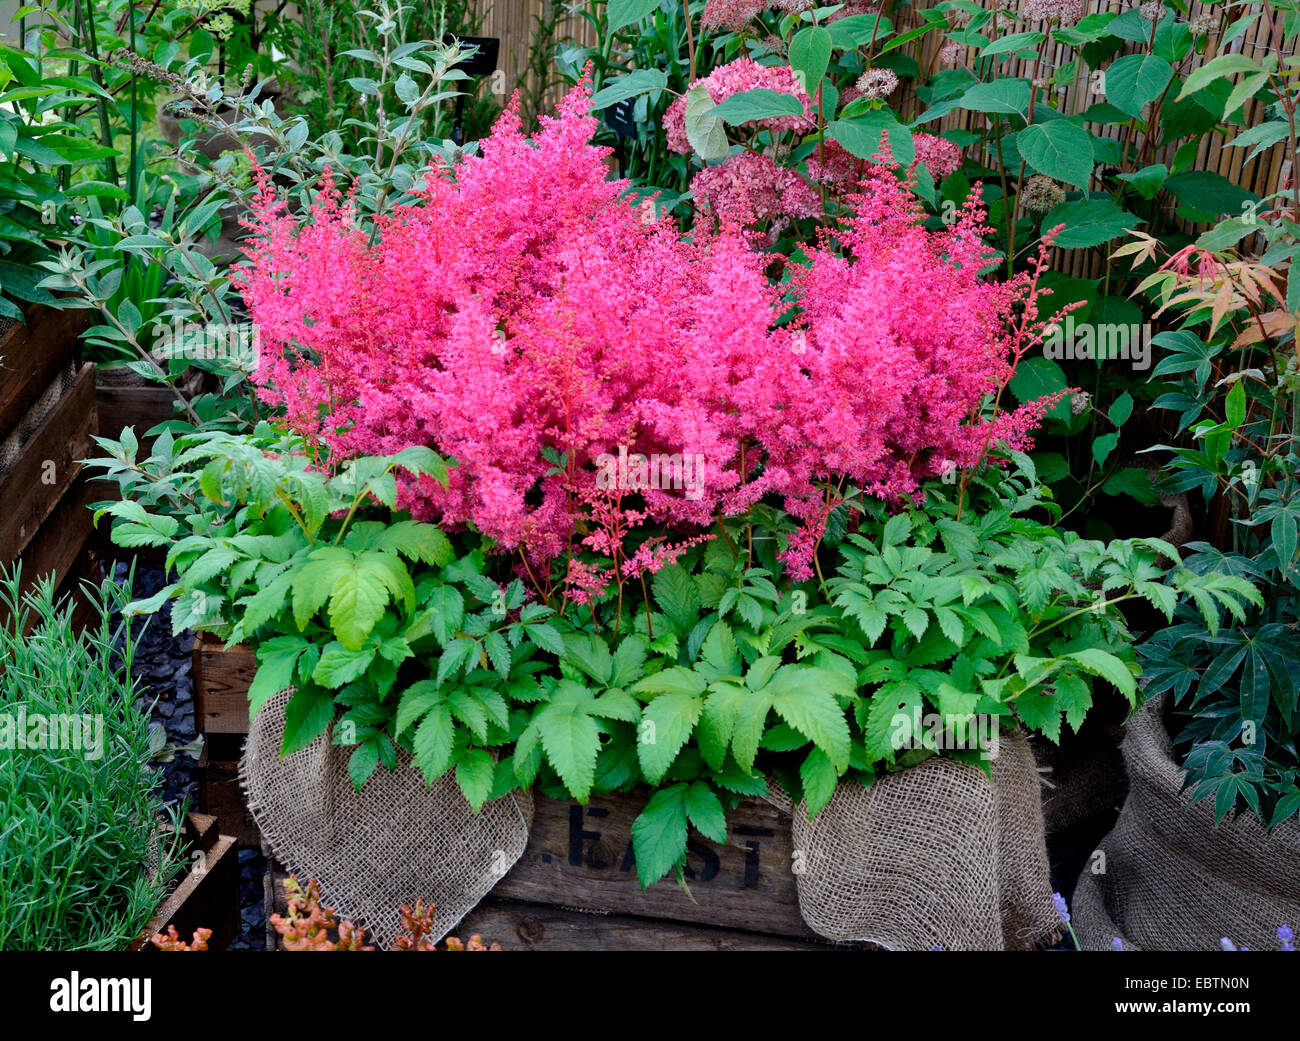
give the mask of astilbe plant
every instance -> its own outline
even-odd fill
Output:
[[[476,156],[431,172],[418,203],[381,222],[373,244],[355,228],[348,199],[330,186],[301,223],[278,201],[267,179],[254,208],[255,240],[239,280],[264,343],[260,394],[334,461],[428,443],[456,459],[448,487],[415,478],[401,485],[399,506],[446,526],[469,525],[541,572],[584,532],[601,457],[620,452],[702,462],[691,494],[678,487],[639,487],[645,522],[689,535],[774,495],[804,525],[785,554],[793,577],[805,577],[826,516],[851,488],[895,502],[916,492],[927,477],[982,462],[995,439],[1023,449],[1045,403],[998,416],[988,411],[1021,355],[1040,340],[1031,276],[993,284],[979,277],[993,259],[982,239],[984,213],[973,201],[941,230],[927,230],[909,186],[887,159],[868,170],[851,217],[823,238],[785,284],[775,286],[735,220],[682,237],[674,225],[620,195],[626,184],[606,179],[607,150],[588,144],[596,126],[584,82],[528,137],[512,105]]]

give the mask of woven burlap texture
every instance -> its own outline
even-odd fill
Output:
[[[1076,887],[1072,909],[1077,937],[1084,949],[1111,950],[1115,937],[1131,950],[1218,950],[1222,937],[1255,950],[1276,950],[1278,926],[1300,927],[1300,827],[1294,819],[1269,832],[1252,816],[1244,815],[1214,825],[1212,799],[1191,805],[1191,791],[1181,792],[1183,780],[1163,718],[1163,696],[1149,701],[1130,720],[1122,747],[1129,779],[1129,793],[1114,828],[1099,845],[1105,861],[1095,857],[1085,868]]]
[[[829,803],[811,822],[803,806],[793,809],[794,851],[800,870],[796,877],[801,914],[813,931],[836,941],[868,941],[895,950],[1019,950],[1056,941],[1063,922],[1053,906],[1037,771],[1024,735],[1002,733],[989,777],[977,767],[939,756],[907,770],[876,778],[869,787],[841,784]]]
[[[440,937],[450,931],[518,860],[527,844],[533,809],[532,794],[520,791],[486,804],[476,816],[450,773],[427,787],[423,775],[402,752],[396,771],[379,768],[358,793],[346,772],[352,749],[331,744],[325,735],[289,757],[280,757],[288,691],[272,697],[253,719],[239,772],[249,807],[276,859],[302,880],[317,878],[324,901],[334,906],[340,917],[365,926],[377,946],[388,947],[401,928],[399,906],[421,900],[438,904],[434,927]]]

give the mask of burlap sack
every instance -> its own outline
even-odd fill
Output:
[[[334,906],[340,917],[364,926],[377,945],[386,948],[400,931],[399,906],[420,900],[437,903],[435,926],[440,937],[452,929],[517,861],[526,847],[534,805],[530,793],[516,793],[487,804],[476,816],[450,774],[427,788],[422,774],[404,754],[395,772],[379,767],[358,794],[346,771],[351,749],[331,744],[324,735],[292,756],[280,758],[288,691],[273,697],[253,719],[240,770],[248,805],[268,845],[286,868],[303,880],[317,878],[325,902]]]
[[[1072,911],[1076,934],[1084,949],[1111,950],[1115,937],[1129,950],[1218,950],[1221,937],[1255,950],[1277,950],[1276,929],[1281,925],[1300,926],[1300,825],[1293,819],[1270,833],[1252,816],[1224,820],[1215,827],[1211,800],[1190,805],[1191,791],[1181,792],[1183,773],[1173,758],[1171,741],[1163,722],[1162,696],[1147,703],[1131,718],[1122,748],[1129,777],[1129,792],[1116,826],[1100,844],[1106,859],[1086,866],[1075,891]]]
[[[908,770],[876,778],[869,788],[841,784],[828,805],[811,821],[802,805],[793,811],[794,850],[801,869],[796,879],[801,912],[810,928],[833,940],[869,941],[894,950],[988,950],[1023,949],[1056,941],[1063,924],[1053,905],[1036,767],[1024,735],[1002,734],[990,779],[978,768],[939,756]]]

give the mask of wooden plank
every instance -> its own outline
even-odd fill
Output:
[[[80,591],[67,588],[75,585],[85,570],[83,558],[92,530],[92,516],[86,505],[90,495],[83,481],[76,481],[63,497],[18,559],[21,568],[20,595],[31,591],[42,577],[54,575],[56,587],[76,593]],[[0,604],[0,627],[9,625],[10,616],[6,608]]]
[[[846,948],[825,942],[819,943],[757,933],[616,915],[595,915],[540,905],[498,901],[490,897],[468,914],[451,933],[464,940],[477,933],[485,943],[499,942],[507,951],[829,951]]]
[[[107,386],[100,384],[96,390],[97,403],[101,415],[102,431],[105,436],[117,439],[124,427],[132,427],[138,437],[157,424],[174,418],[176,398],[172,391],[164,387],[125,387]]]
[[[644,796],[623,795],[595,798],[586,806],[537,796],[535,816],[525,854],[492,892],[498,898],[604,913],[628,914],[802,938],[816,937],[804,922],[797,905],[790,818],[762,800],[749,798],[728,815],[729,842],[721,846],[692,835],[685,882],[690,894],[669,877],[642,891],[636,875],[631,845],[631,823],[643,808]]]
[[[92,364],[83,365],[74,383],[25,446],[11,471],[0,480],[0,502],[5,507],[0,513],[0,564],[10,564],[29,545],[81,470],[79,461],[90,453],[92,432],[97,429]]]
[[[136,435],[141,447],[141,458],[147,457],[154,439],[145,437],[146,431],[163,422],[177,417],[179,404],[176,394],[171,388],[163,385],[118,385],[101,378],[96,384],[96,397],[102,435],[117,440],[124,427],[131,427]],[[191,398],[202,389],[203,374],[196,370],[184,378],[181,384],[182,393]]]
[[[197,634],[192,650],[197,729],[204,733],[247,734],[249,730],[249,705],[247,694],[257,668],[255,655],[248,646],[241,645],[225,650],[221,641],[207,634]]]
[[[92,495],[85,482],[77,480],[61,499],[19,558],[22,563],[22,578],[21,589],[25,591],[35,585],[38,578],[53,574],[57,585],[70,574],[93,532],[93,518],[88,506]]]
[[[0,336],[0,440],[12,430],[67,364],[76,360],[78,352],[78,335],[88,322],[85,312],[80,310],[63,310],[37,305],[28,310],[26,325],[18,324]]]
[[[872,949],[869,944],[835,944],[821,939],[809,940],[666,920],[609,914],[597,914],[547,905],[504,900],[493,894],[471,911],[451,932],[463,940],[477,933],[485,943],[499,942],[509,951],[820,951]],[[270,915],[288,912],[284,884],[289,874],[267,851],[268,863],[264,892],[268,921],[267,949],[279,949],[279,937],[269,922]]]
[[[222,830],[236,838],[240,845],[255,847],[261,844],[261,834],[255,819],[249,810],[243,790],[239,783],[237,759],[223,759],[215,756],[206,741],[196,768],[198,788],[198,805],[203,812],[213,814],[221,823]]]
[[[174,925],[180,937],[188,942],[195,930],[202,927],[212,929],[209,950],[224,950],[240,931],[238,848],[234,837],[222,834],[206,852],[200,847],[194,851],[194,864],[181,882],[163,902],[128,950],[156,950],[148,940],[156,933],[165,931],[168,924]]]

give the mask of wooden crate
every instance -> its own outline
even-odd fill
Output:
[[[192,653],[193,662],[192,671],[196,703],[196,728],[204,734],[247,734],[249,730],[249,705],[247,693],[256,671],[256,660],[252,649],[242,645],[225,650],[221,641],[205,633],[198,633],[195,638]]]
[[[463,936],[477,932],[514,949],[794,950],[823,948],[826,943],[805,925],[798,909],[789,818],[764,801],[749,798],[729,816],[729,843],[720,846],[695,835],[691,839],[685,890],[672,880],[661,881],[644,892],[637,881],[631,850],[631,824],[643,807],[643,797],[618,795],[594,799],[587,806],[538,796],[529,844],[524,856],[456,931]],[[200,729],[207,731],[200,794],[204,808],[232,823],[247,810],[236,776],[235,753],[222,752],[234,735],[248,732],[247,690],[257,666],[251,651],[243,646],[224,651],[220,641],[201,635],[195,639],[193,672]],[[274,865],[270,885],[274,908],[283,913],[283,871]],[[411,894],[435,901],[438,894]]]
[[[164,932],[169,924],[174,925],[180,937],[188,942],[195,930],[202,927],[212,929],[209,950],[224,950],[241,931],[239,892],[240,875],[236,842],[233,837],[220,834],[216,818],[201,814],[190,814],[186,822],[186,838],[192,842],[193,865],[180,882],[164,900],[148,923],[127,949],[134,951],[155,949],[149,941],[155,933]]]
[[[260,831],[247,805],[247,801],[239,782],[238,771],[242,742],[230,735],[209,735],[206,739],[195,770],[199,810],[218,817],[227,834],[233,835],[241,846],[258,847],[262,841]]]
[[[26,324],[15,325],[0,336],[0,438],[12,430],[67,364],[78,358],[78,334],[87,324],[86,312],[77,310],[60,310],[38,305],[28,311]]]
[[[538,796],[528,847],[519,861],[489,895],[452,932],[464,939],[476,933],[511,950],[823,950],[836,948],[807,928],[797,906],[790,818],[760,799],[747,799],[728,816],[729,842],[720,845],[692,835],[684,888],[671,878],[641,890],[631,851],[631,823],[644,805],[643,795],[595,797],[587,806]],[[283,868],[272,860],[268,878],[268,914],[285,912]],[[411,894],[434,902],[438,894]]]
[[[176,417],[177,396],[169,386],[144,382],[134,383],[111,383],[101,374],[96,386],[96,396],[102,435],[117,440],[125,427],[132,427],[140,445],[140,458],[148,458],[154,439],[144,436],[152,427]],[[203,372],[194,369],[182,378],[180,386],[186,397],[192,398],[203,388]]]
[[[79,461],[89,455],[92,447],[91,436],[96,430],[96,414],[92,364],[87,363],[80,370],[73,385],[33,434],[12,469],[0,479],[0,501],[5,507],[0,513],[0,563],[10,564],[27,548],[73,484],[82,468]]]

